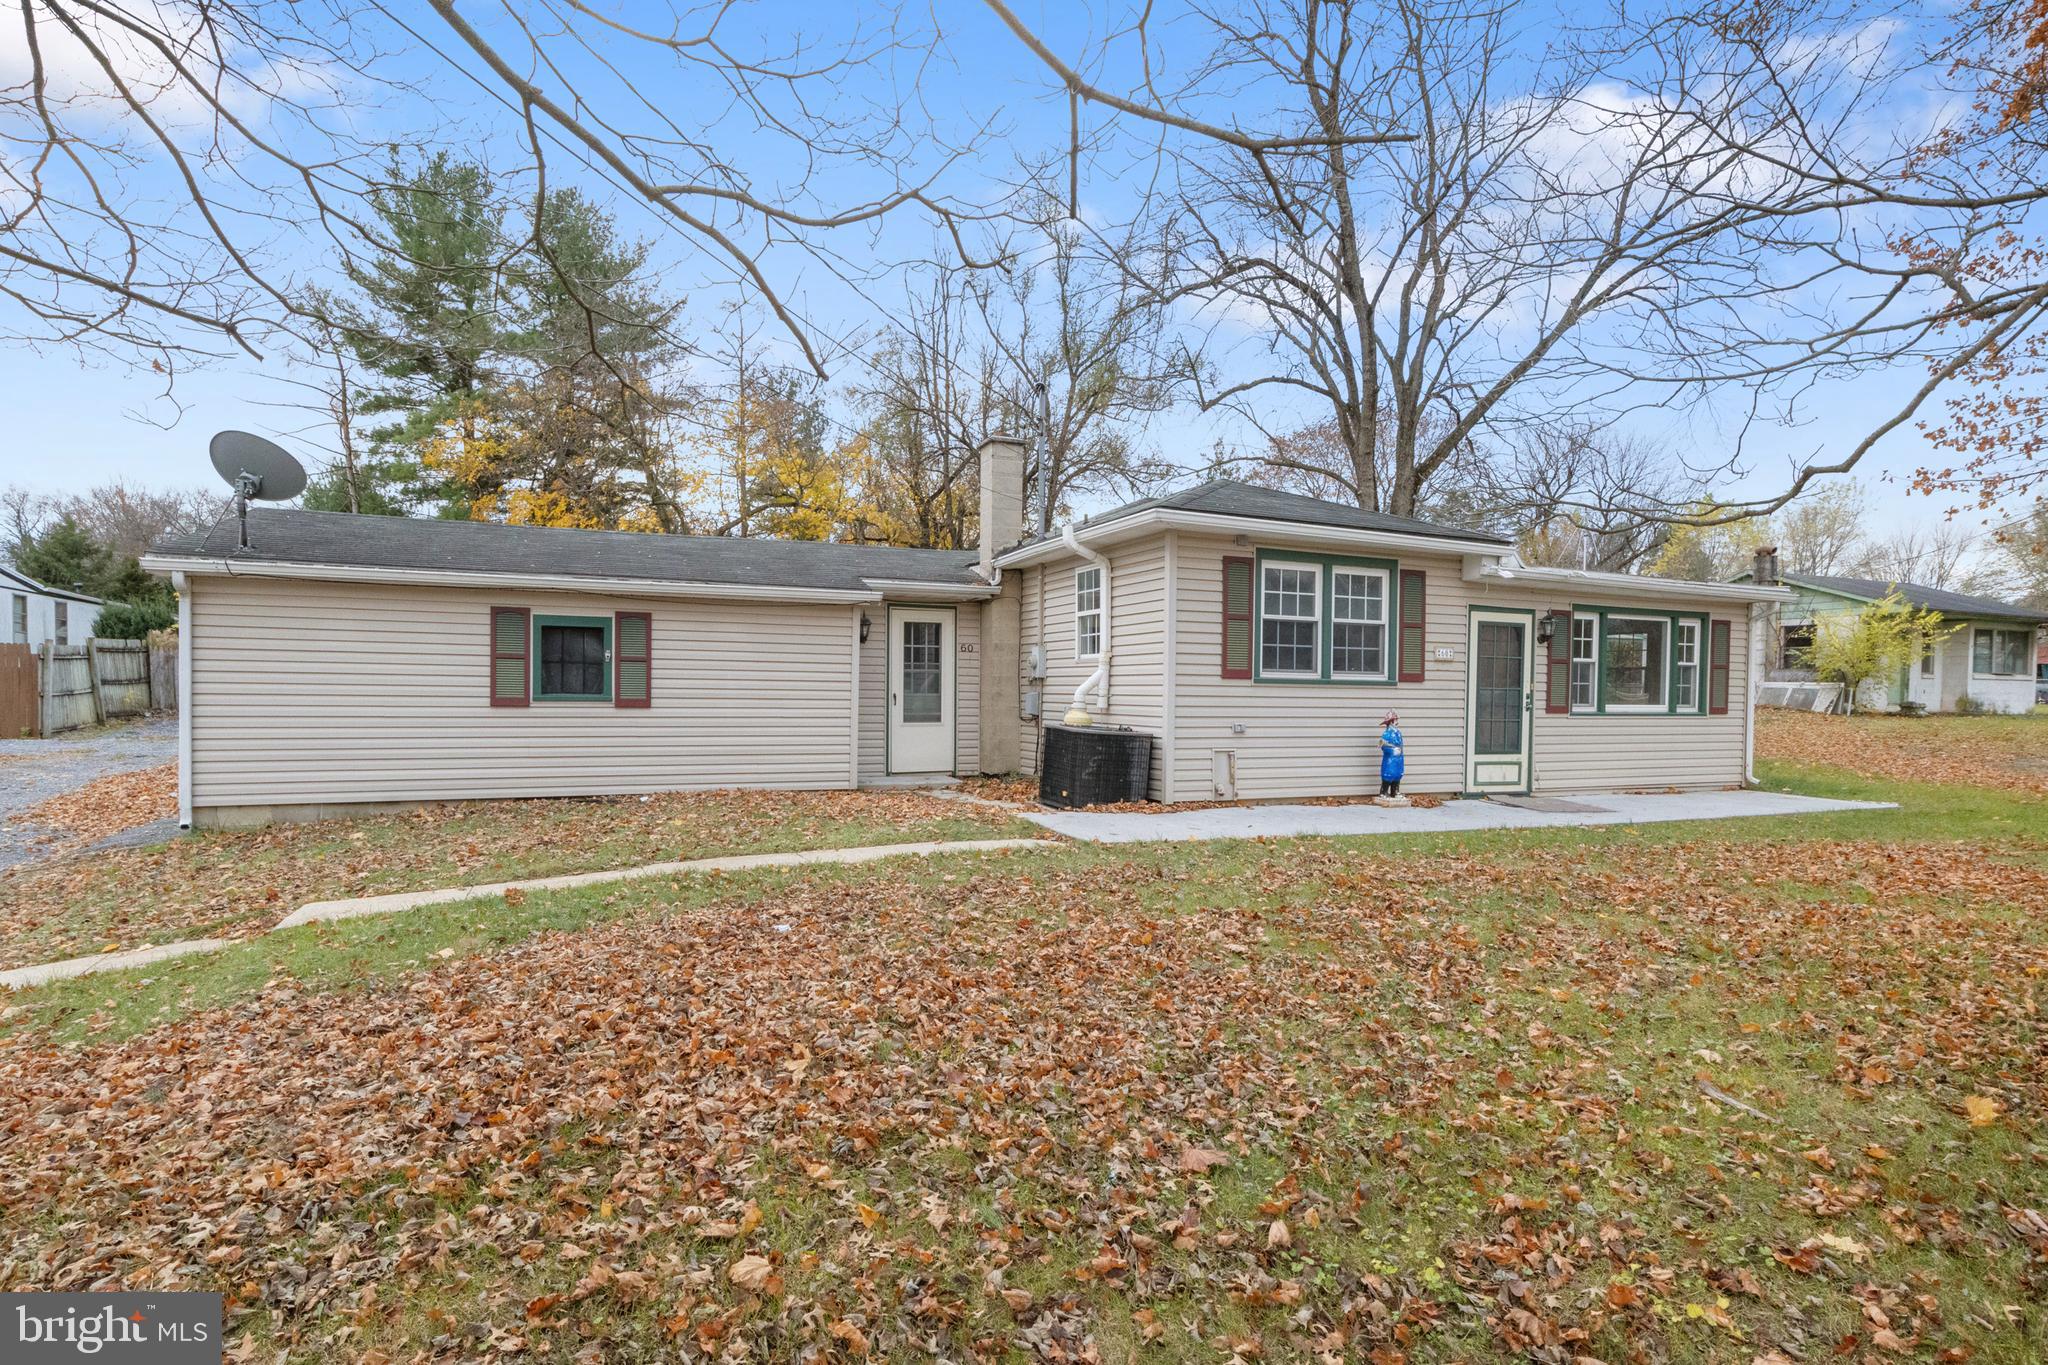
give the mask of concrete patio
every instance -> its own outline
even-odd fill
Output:
[[[1597,793],[1555,797],[1451,800],[1434,807],[1385,808],[1367,804],[1332,806],[1282,804],[1146,813],[1024,811],[1023,817],[1068,838],[1103,843],[1274,837],[1416,834],[1520,828],[1577,827],[1814,814],[1834,811],[1896,809],[1892,804],[1823,799],[1766,791],[1710,791],[1683,793]]]

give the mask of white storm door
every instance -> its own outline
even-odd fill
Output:
[[[1533,708],[1532,614],[1516,611],[1473,610],[1470,617],[1466,789],[1470,793],[1527,793],[1531,787],[1531,724]]]
[[[889,613],[888,704],[887,731],[888,771],[893,774],[950,773],[954,768],[956,715],[955,678],[955,611],[950,608],[891,607]]]

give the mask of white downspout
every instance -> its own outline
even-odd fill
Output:
[[[1105,712],[1108,708],[1108,692],[1112,654],[1111,573],[1108,559],[1102,554],[1083,545],[1076,535],[1073,525],[1069,523],[1062,531],[1062,543],[1070,551],[1099,568],[1101,581],[1101,641],[1096,669],[1074,690],[1071,709],[1066,718],[1068,724],[1086,724],[1092,721],[1084,706],[1084,699],[1092,690],[1095,694],[1097,706]]]
[[[1751,602],[1749,610],[1749,627],[1748,650],[1745,664],[1747,703],[1744,714],[1745,785],[1752,787],[1757,785],[1754,760],[1756,710],[1760,693],[1760,660],[1762,652],[1763,623],[1769,604],[1762,602]]]
[[[170,578],[178,599],[178,656],[177,661],[178,749],[177,792],[179,829],[190,831],[193,821],[193,804],[192,740],[194,700],[192,694],[192,611],[191,582],[184,572],[174,572]]]

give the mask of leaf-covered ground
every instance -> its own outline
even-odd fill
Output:
[[[659,1359],[2023,1361],[2048,1353],[2048,1043],[2039,998],[2048,969],[2048,804],[1969,788],[1896,787],[1775,767],[1772,784],[1902,799],[1908,809],[1782,821],[1410,839],[1092,848],[616,887],[286,932],[202,962],[20,994],[0,1031],[0,1288],[210,1287],[226,1293],[237,1359]]]
[[[1787,762],[1833,767],[1891,781],[1961,783],[2048,796],[2048,710],[2017,717],[1923,716],[1838,716],[1770,708],[1758,710],[1757,752]]]
[[[910,792],[720,792],[601,799],[512,801],[429,807],[407,814],[232,832],[205,832],[146,849],[111,851],[0,872],[0,969],[123,947],[264,929],[306,901],[594,870],[705,856],[924,840],[1043,834],[1003,813]]]

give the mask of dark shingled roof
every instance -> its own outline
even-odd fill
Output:
[[[1225,479],[1216,479],[1170,494],[1139,500],[1082,521],[1081,526],[1103,525],[1150,509],[1165,508],[1222,516],[1294,522],[1309,525],[1447,539],[1469,540],[1509,545],[1512,539],[1493,533],[1364,510],[1354,506]]]
[[[696,537],[519,526],[483,522],[327,513],[285,508],[251,508],[249,515],[250,549],[238,550],[238,528],[230,516],[204,534],[169,538],[152,547],[152,554],[214,558],[260,563],[303,563],[427,571],[455,571],[866,591],[868,579],[951,585],[979,585],[976,553],[750,538]]]
[[[1910,604],[1918,608],[1934,610],[1948,616],[1999,619],[2033,623],[2048,621],[2048,614],[1994,599],[1901,581],[1853,577],[1813,575],[1782,575],[1785,582],[1872,601],[1882,598],[1894,589]]]

